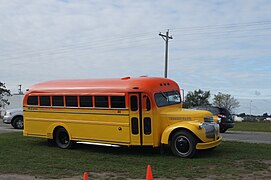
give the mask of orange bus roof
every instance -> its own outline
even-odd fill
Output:
[[[30,87],[27,94],[34,93],[79,93],[77,94],[84,93],[112,93],[135,92],[157,92],[164,91],[179,90],[177,83],[169,79],[157,77],[147,77],[143,76],[138,78],[132,78],[128,77],[111,79],[92,79],[70,80],[56,80],[39,83],[34,85]]]

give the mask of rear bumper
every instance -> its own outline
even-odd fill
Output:
[[[220,144],[222,140],[222,136],[220,136],[219,139],[218,139],[214,141],[203,143],[197,143],[196,148],[197,149],[208,149],[218,146]]]
[[[234,127],[234,123],[230,122],[224,123],[226,122],[221,122],[220,125],[221,127],[229,129],[227,128],[233,128]]]

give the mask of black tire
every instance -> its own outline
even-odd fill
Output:
[[[65,128],[61,127],[57,129],[55,135],[55,142],[57,146],[63,149],[67,149],[72,148],[72,147],[74,143],[75,142],[71,141],[68,133]]]
[[[12,122],[12,126],[16,129],[23,129],[24,128],[24,124],[23,117],[19,116],[17,118],[16,116]]]
[[[194,136],[194,135],[189,132],[182,130],[177,132],[172,136],[170,144],[171,149],[174,155],[185,158],[187,157],[191,157],[190,158],[194,156],[196,151],[196,146],[197,140]]]
[[[222,127],[221,129],[220,127],[220,133],[224,133],[228,130],[227,129]]]

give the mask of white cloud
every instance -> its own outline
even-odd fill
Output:
[[[27,87],[34,83],[51,79],[112,77],[149,75],[150,76],[163,76],[164,67],[164,42],[158,35],[159,31],[163,33],[169,28],[173,38],[169,44],[169,77],[177,81],[186,91],[201,88],[205,88],[215,92],[219,89],[240,96],[247,96],[256,89],[261,92],[261,96],[268,97],[271,92],[262,89],[270,89],[271,73],[270,50],[271,44],[269,32],[271,28],[270,18],[271,2],[267,0],[203,1],[194,0],[190,1],[97,1],[80,0],[76,1],[61,1],[49,0],[45,1],[27,0],[1,0],[0,7],[0,73],[0,80],[5,82],[11,89],[20,83]]]

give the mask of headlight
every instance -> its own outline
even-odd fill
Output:
[[[200,122],[199,125],[199,129],[202,129],[204,124],[205,123]]]
[[[12,115],[11,112],[7,112],[7,110],[4,115],[7,116],[11,116]]]
[[[218,122],[220,125],[221,121],[221,118],[218,117]]]

